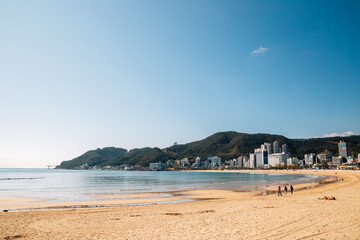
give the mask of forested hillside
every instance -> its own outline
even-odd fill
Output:
[[[116,166],[123,164],[148,166],[150,162],[165,162],[170,159],[174,160],[186,157],[190,159],[200,156],[202,159],[206,159],[206,157],[215,155],[221,157],[223,161],[243,155],[247,155],[257,148],[265,142],[273,143],[276,139],[280,146],[286,143],[291,156],[296,156],[300,159],[303,159],[305,153],[319,153],[325,150],[331,151],[337,155],[338,147],[337,143],[343,139],[349,146],[352,155],[357,155],[360,151],[360,136],[323,138],[301,139],[289,139],[283,136],[267,134],[249,134],[234,132],[222,132],[214,134],[202,140],[185,144],[172,146],[164,149],[154,148],[147,148],[135,149],[128,151],[126,149],[111,147],[89,151],[80,156],[68,161],[65,161],[60,164],[60,168],[69,169],[77,167],[87,163],[90,166],[98,165],[103,166],[107,165]]]

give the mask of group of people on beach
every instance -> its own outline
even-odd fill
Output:
[[[317,198],[320,200],[335,200],[337,199],[333,196],[331,197],[325,196],[322,198]]]
[[[282,196],[282,192],[281,187],[280,185],[278,188],[278,196]],[[291,184],[290,189],[291,194],[293,194],[294,189],[292,185]],[[287,194],[288,189],[286,185],[284,188],[285,195],[286,194]]]

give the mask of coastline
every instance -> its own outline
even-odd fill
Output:
[[[177,190],[168,190],[157,192],[141,192],[129,194],[106,194],[100,193],[93,196],[92,200],[74,201],[58,201],[54,199],[8,196],[0,196],[0,213],[5,210],[9,212],[20,211],[53,210],[51,209],[89,208],[112,207],[122,207],[134,205],[165,204],[184,202],[189,202],[201,200],[209,200],[227,198],[234,196],[239,197],[244,197],[274,194],[277,190],[277,186],[250,186],[245,188],[239,189],[206,188]],[[204,172],[227,173],[246,173],[283,174],[290,174],[313,175],[312,171],[303,171],[307,173],[291,171],[280,170],[194,170],[189,172]],[[307,179],[308,181],[291,184],[299,191],[309,188],[318,187],[334,176],[325,176],[325,179]],[[332,180],[328,182],[334,182],[334,178]],[[323,174],[316,174],[323,176]]]
[[[12,239],[15,235],[29,239],[67,239],[71,238],[90,239],[201,239],[264,239],[296,238],[327,239],[360,239],[360,212],[358,205],[360,198],[360,172],[339,170],[297,171],[282,171],[276,170],[277,173],[326,175],[345,179],[337,182],[315,186],[309,186],[300,191],[295,187],[294,194],[283,194],[282,198],[274,194],[266,195],[220,190],[202,190],[190,191],[186,193],[205,201],[199,201],[153,205],[144,205],[121,207],[46,210],[38,211],[0,213],[0,238]],[[317,200],[325,195],[337,197],[337,201]]]

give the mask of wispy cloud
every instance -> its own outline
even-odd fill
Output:
[[[252,51],[251,54],[255,55],[258,54],[264,53],[269,50],[269,48],[265,48],[261,46],[257,49]]]
[[[330,137],[335,137],[339,136],[340,137],[344,137],[354,135],[356,135],[356,133],[352,131],[346,131],[348,132],[339,133],[335,133],[325,134],[322,136],[323,138]]]

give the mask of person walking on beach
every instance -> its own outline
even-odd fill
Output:
[[[287,186],[285,186],[284,189],[285,194],[287,194]]]
[[[294,189],[292,185],[290,187],[291,194],[293,194],[293,191]]]
[[[282,196],[281,190],[281,186],[279,186],[278,189],[278,196]]]

